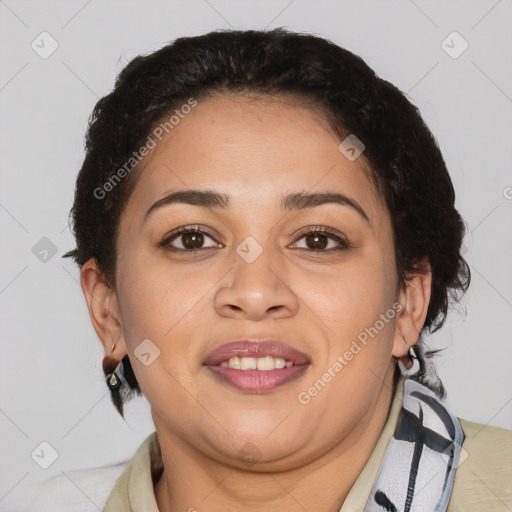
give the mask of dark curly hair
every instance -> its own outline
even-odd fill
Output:
[[[382,79],[358,56],[321,37],[278,28],[273,30],[221,30],[194,37],[182,37],[150,54],[136,57],[119,73],[113,91],[99,100],[90,117],[85,142],[85,159],[77,179],[74,202],[71,211],[76,248],[62,257],[72,257],[80,267],[90,258],[95,257],[100,270],[111,285],[115,287],[116,243],[120,216],[137,180],[136,150],[144,145],[155,126],[192,99],[200,100],[218,92],[239,93],[290,94],[320,110],[341,140],[353,133],[366,145],[361,160],[389,209],[393,225],[396,267],[400,282],[404,284],[408,274],[423,270],[420,263],[427,258],[432,270],[431,297],[423,329],[434,333],[445,322],[450,300],[458,301],[469,285],[471,271],[460,253],[465,225],[454,205],[455,199],[454,189],[438,144],[416,108],[397,87]],[[432,377],[432,365],[426,361],[435,351],[426,352],[419,346],[420,379],[443,397],[445,392],[440,380]],[[127,384],[124,396],[140,391],[128,357],[124,357],[123,366]],[[114,401],[121,415],[123,399]]]

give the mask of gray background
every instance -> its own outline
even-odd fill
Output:
[[[511,223],[512,198],[511,151],[512,73],[510,63],[512,5],[510,0],[474,1],[255,1],[203,0],[144,2],[99,0],[55,2],[0,0],[1,74],[0,218],[2,238],[0,277],[1,334],[0,381],[0,509],[9,510],[22,501],[33,482],[78,469],[112,464],[129,458],[153,428],[147,403],[141,398],[129,404],[125,423],[112,406],[101,369],[102,351],[89,319],[74,263],[59,257],[74,246],[67,224],[76,175],[83,158],[83,139],[89,114],[97,100],[111,89],[117,72],[135,55],[152,51],[175,38],[221,28],[258,28],[282,26],[325,36],[363,57],[376,72],[402,89],[418,107],[437,138],[454,182],[458,208],[468,224],[465,252],[473,273],[473,282],[460,307],[452,313],[446,326],[430,340],[432,345],[448,347],[437,359],[439,371],[448,390],[447,403],[457,415],[480,423],[512,428],[512,344],[509,339],[512,325]],[[30,455],[45,440],[58,452],[58,459],[47,469],[42,469]],[[464,43],[452,37],[441,43],[455,30],[470,44],[465,52],[453,59]],[[40,53],[51,49],[52,40],[42,32],[46,30],[59,45],[53,54],[42,59]]]

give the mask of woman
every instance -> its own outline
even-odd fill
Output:
[[[437,143],[417,110],[396,87],[378,77],[359,57],[320,37],[277,29],[270,31],[219,31],[196,37],[182,38],[149,55],[135,58],[120,74],[113,91],[98,102],[89,123],[84,164],[78,177],[72,215],[77,248],[69,253],[81,267],[81,282],[91,319],[105,350],[103,366],[114,403],[121,414],[129,396],[142,392],[149,401],[156,431],[145,440],[112,488],[103,510],[156,512],[238,510],[378,511],[505,510],[512,507],[511,432],[458,419],[442,404],[445,391],[432,366],[423,337],[443,325],[452,296],[457,299],[469,285],[469,268],[460,254],[464,224],[454,205],[454,190]]]

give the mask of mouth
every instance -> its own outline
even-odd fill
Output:
[[[256,340],[241,340],[228,343],[219,347],[209,354],[202,363],[214,377],[240,390],[252,393],[260,393],[267,392],[301,377],[307,369],[310,363],[308,356],[302,352],[276,340]]]

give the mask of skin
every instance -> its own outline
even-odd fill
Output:
[[[370,455],[384,426],[392,399],[393,377],[398,357],[407,365],[407,350],[417,342],[427,312],[431,283],[431,270],[410,276],[405,287],[400,287],[395,266],[393,234],[389,212],[362,167],[362,157],[350,162],[337,148],[340,142],[318,110],[287,97],[217,95],[203,100],[146,156],[138,181],[122,215],[117,245],[116,287],[109,286],[92,258],[81,269],[81,283],[94,327],[105,348],[105,354],[118,360],[128,353],[138,381],[150,404],[166,470],[154,487],[158,506],[162,512],[196,509],[211,511],[338,511]],[[262,395],[242,392],[214,378],[201,362],[208,353],[225,342],[249,336],[272,336],[306,353],[312,362],[303,377]],[[298,394],[308,389],[364,329],[371,326],[398,301],[402,310],[306,406],[297,401]],[[144,215],[153,203],[171,191],[192,189],[211,189],[231,196],[229,209],[210,209],[184,204],[173,204],[154,211],[144,223]],[[351,207],[332,203],[286,213],[279,210],[280,196],[298,192],[341,192],[357,202],[368,215],[368,222]],[[194,255],[157,246],[172,230],[193,224],[209,229],[202,246],[211,247]],[[298,232],[302,227],[325,225],[348,239],[351,247],[336,252],[337,241],[323,237],[324,253],[313,253],[314,244]],[[141,341],[150,338],[161,354],[147,367],[132,354]],[[248,264],[235,250],[247,236],[252,236],[264,250],[256,260]],[[247,464],[238,455],[250,441],[257,450],[258,463]],[[172,243],[183,250],[184,237],[179,235]]]

